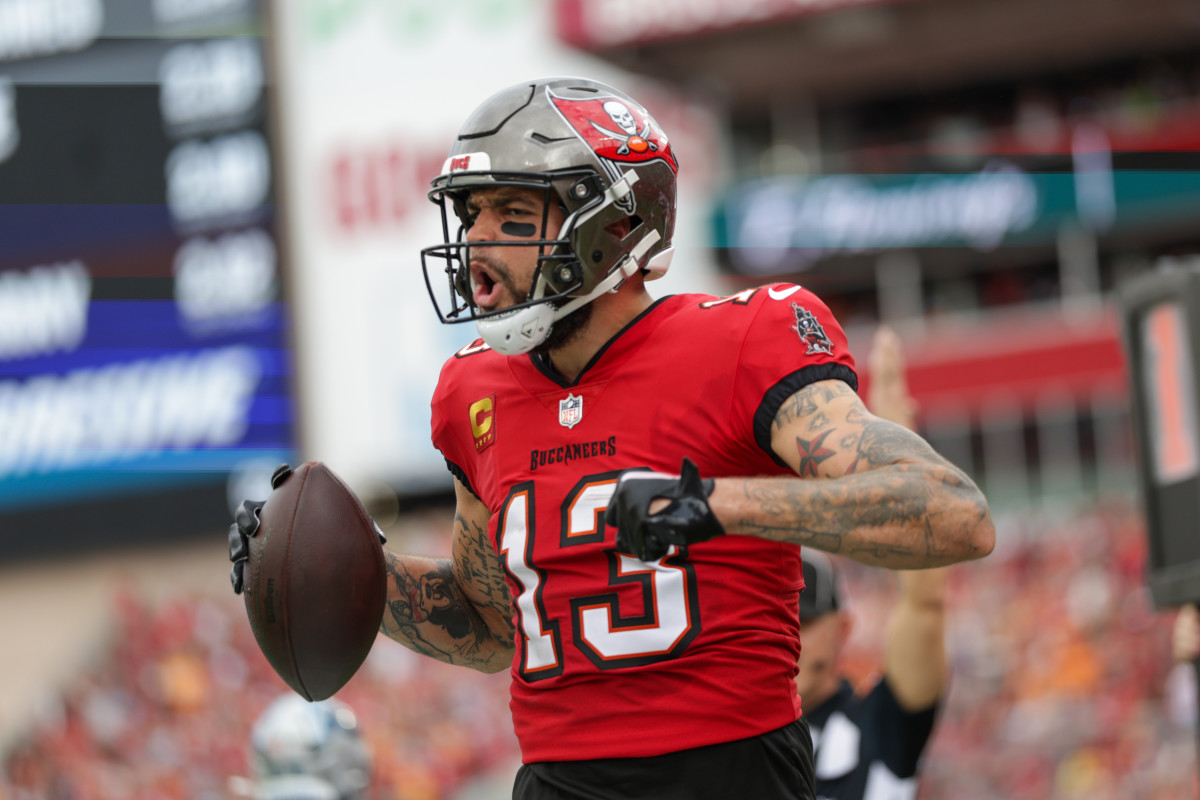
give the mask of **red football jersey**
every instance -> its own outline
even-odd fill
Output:
[[[844,333],[820,299],[801,287],[779,283],[720,299],[705,295],[674,295],[656,302],[602,349],[573,384],[532,356],[504,357],[477,340],[446,362],[433,401],[433,439],[453,471],[492,512],[489,533],[506,570],[515,608],[516,652],[512,668],[511,711],[525,762],[649,756],[754,736],[792,723],[801,712],[793,680],[799,651],[797,601],[802,582],[800,547],[730,534],[647,563],[615,550],[615,530],[605,527],[603,514],[621,471],[642,468],[677,474],[684,456],[696,462],[703,477],[790,474],[770,450],[770,425],[782,401],[807,384],[830,377],[858,385]]]

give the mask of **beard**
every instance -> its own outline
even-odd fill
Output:
[[[534,348],[532,352],[542,358],[548,358],[550,352],[570,344],[589,323],[593,314],[593,307],[591,303],[587,303],[564,317],[554,322],[546,338],[541,344]],[[530,290],[518,290],[508,271],[500,264],[496,264],[493,269],[503,283],[514,296],[516,305],[528,301]],[[567,297],[555,303],[555,308],[560,307],[572,298]]]
[[[588,303],[553,323],[545,340],[530,352],[549,361],[549,353],[572,343],[589,323],[593,315],[593,305]],[[495,281],[503,286],[513,298],[513,306],[520,305],[528,301],[532,288],[525,289],[519,288],[506,265],[498,260],[476,256],[488,268]],[[572,298],[564,298],[554,304],[557,309]]]
[[[547,357],[550,352],[561,348],[571,343],[589,323],[592,317],[593,307],[592,303],[587,303],[561,319],[554,322],[548,335],[544,342],[533,350],[542,357]]]

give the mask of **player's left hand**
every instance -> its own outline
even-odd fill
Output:
[[[656,560],[666,555],[671,544],[680,547],[709,540],[726,533],[708,505],[707,499],[714,487],[713,479],[701,479],[696,464],[684,457],[680,476],[654,472],[628,472],[621,475],[605,515],[606,524],[617,529],[616,545],[620,551],[634,554],[643,561]],[[665,507],[653,514],[650,509],[657,498],[669,501]]]

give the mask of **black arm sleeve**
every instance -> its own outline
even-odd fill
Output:
[[[754,415],[753,428],[755,439],[760,448],[782,467],[787,468],[787,464],[776,455],[771,446],[771,432],[772,424],[782,404],[793,394],[811,384],[822,380],[835,379],[842,380],[857,392],[858,386],[857,376],[853,370],[844,365],[835,363],[809,365],[789,374],[779,381],[766,392]]]
[[[936,703],[928,708],[910,712],[901,707],[886,680],[881,678],[864,701],[871,721],[864,728],[864,736],[870,736],[875,739],[874,746],[879,758],[897,777],[908,778],[916,774],[920,759],[928,742],[931,737],[940,705]]]

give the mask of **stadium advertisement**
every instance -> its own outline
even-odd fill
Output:
[[[247,0],[147,0],[137,3],[64,0],[0,3],[0,293],[0,516],[0,547],[31,546],[27,522],[37,519],[37,539],[47,547],[63,546],[56,534],[70,532],[79,545],[115,542],[125,535],[172,536],[151,514],[121,513],[116,509],[139,507],[148,512],[167,498],[189,514],[170,530],[228,522],[230,481],[259,473],[294,455],[291,361],[277,242],[258,4]]]
[[[1126,230],[1137,226],[1184,221],[1200,213],[1200,172],[1166,170],[1126,170],[1089,174],[1066,172],[1026,172],[1010,162],[996,161],[979,172],[963,174],[884,175],[827,175],[809,179],[790,178],[748,182],[732,187],[717,203],[713,217],[714,245],[728,249],[732,266],[741,273],[765,275],[805,269],[819,259],[843,254],[879,251],[883,249],[956,246],[985,250],[1000,246],[1053,242],[1062,225],[1075,224],[1106,230]]]
[[[558,34],[563,41],[582,49],[600,52],[611,48],[698,37],[716,32],[779,22],[819,13],[906,0],[700,0],[662,0],[656,3],[648,3],[637,0],[561,0],[556,3]]]

